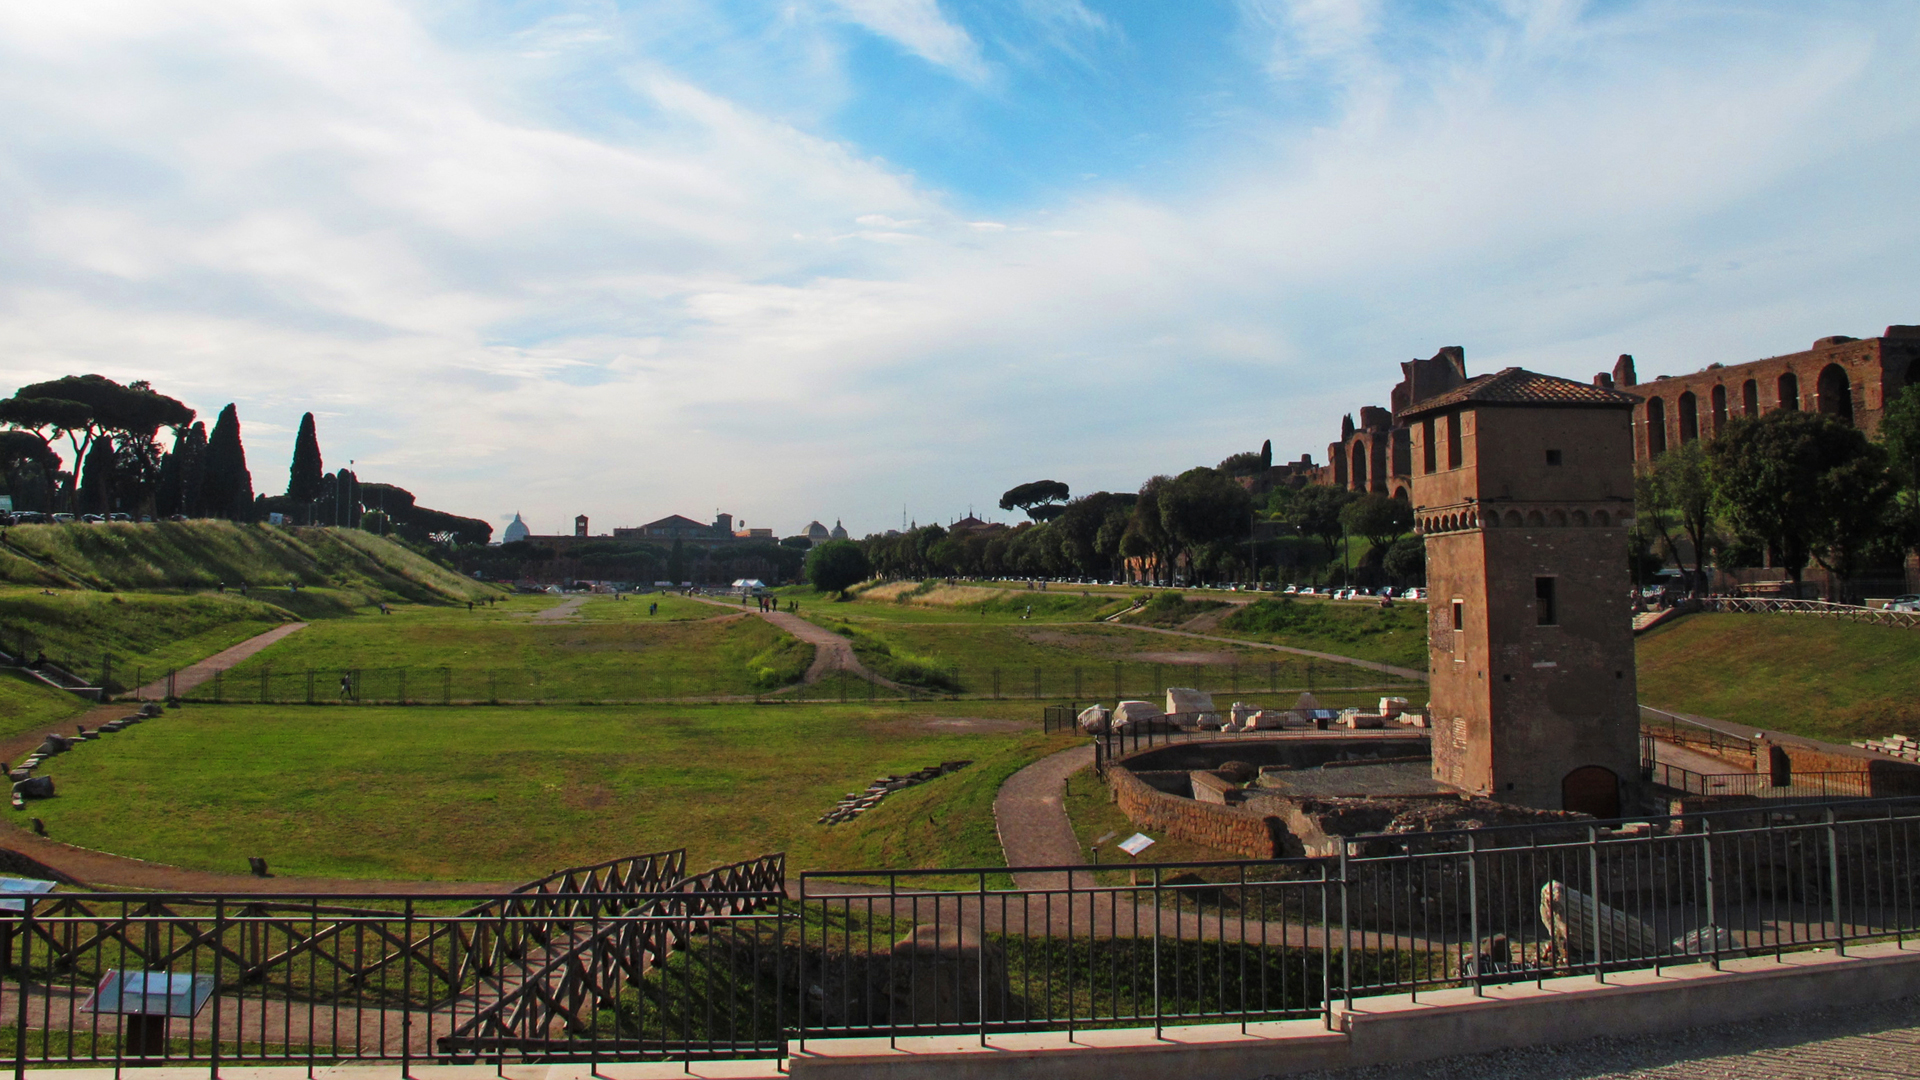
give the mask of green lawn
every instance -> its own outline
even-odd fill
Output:
[[[221,692],[226,700],[258,701],[261,672],[272,671],[268,700],[305,702],[306,671],[315,671],[320,698],[335,701],[342,672],[361,671],[358,697],[379,700],[398,698],[393,689],[403,670],[409,699],[437,701],[446,693],[454,700],[565,701],[628,700],[696,694],[752,694],[796,682],[812,661],[813,649],[755,617],[730,617],[725,609],[675,596],[661,597],[659,615],[647,615],[654,598],[566,597],[528,594],[487,606],[392,605],[390,615],[368,608],[348,617],[318,622],[267,649],[225,675]]]
[[[0,669],[0,738],[8,738],[25,732],[66,726],[66,722],[92,708],[94,704],[70,693],[52,689],[12,669]]]
[[[1000,865],[990,803],[1003,778],[1028,761],[1075,742],[1072,736],[1040,734],[1032,706],[969,703],[899,708],[824,705],[450,709],[191,706],[60,756],[46,768],[61,792],[33,809],[60,841],[194,868],[243,871],[247,855],[263,855],[279,873],[341,877],[510,880],[630,853],[684,846],[699,867],[785,849],[796,866]],[[843,795],[876,777],[963,758],[971,767],[895,796],[847,826],[812,824]],[[954,719],[997,716],[1021,721],[1014,730],[972,730]]]
[[[1637,639],[1639,699],[1647,705],[1839,742],[1894,733],[1920,734],[1920,631],[1843,622],[1796,614],[1693,614],[1658,627]]]
[[[7,650],[32,656],[43,651],[49,658],[73,667],[79,675],[98,677],[104,656],[111,655],[114,685],[131,687],[136,679],[157,680],[170,667],[182,667],[286,622],[291,615],[256,592],[251,600],[232,593],[187,594],[109,593],[0,586],[0,638]]]
[[[1397,602],[1390,609],[1381,609],[1377,604],[1282,597],[1257,601],[1225,617],[1213,633],[1319,651],[1424,670],[1428,664],[1426,619],[1428,608],[1423,602]]]

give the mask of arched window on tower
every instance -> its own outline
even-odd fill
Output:
[[[1759,394],[1756,380],[1749,379],[1744,382],[1742,389],[1742,415],[1749,418],[1757,417],[1760,411],[1759,404]]]
[[[1714,436],[1718,436],[1722,430],[1728,418],[1727,389],[1722,385],[1716,385],[1711,392],[1711,405],[1712,411],[1711,432]]]
[[[1781,374],[1777,382],[1778,408],[1792,410],[1799,410],[1799,393],[1797,377],[1792,371]]]
[[[1844,368],[1837,364],[1828,364],[1820,373],[1816,386],[1818,412],[1836,417],[1851,424],[1853,420],[1853,405],[1848,376]]]
[[[1657,396],[1648,398],[1646,405],[1647,445],[1650,457],[1664,453],[1667,448],[1667,433],[1664,401]]]
[[[1678,414],[1679,438],[1682,445],[1698,439],[1697,398],[1692,392],[1688,391],[1681,394],[1678,400]]]

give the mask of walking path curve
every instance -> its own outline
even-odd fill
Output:
[[[834,671],[842,671],[891,689],[905,691],[906,687],[878,675],[860,663],[849,640],[792,613],[780,612],[747,611],[742,607],[738,613],[757,616],[815,649],[814,659],[802,681],[806,686],[816,683]],[[695,595],[697,601],[733,609],[734,605]]]
[[[1068,777],[1093,763],[1094,747],[1089,743],[1052,754],[1017,771],[1003,783],[994,801],[995,824],[1007,867],[1072,865],[1082,862],[1082,854],[1064,806],[1065,787]],[[1068,873],[1053,871],[1014,872],[1015,885],[1024,889],[1056,889],[1068,887]]]

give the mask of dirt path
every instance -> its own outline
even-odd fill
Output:
[[[994,822],[1008,867],[1075,865],[1084,861],[1064,805],[1066,778],[1093,763],[1093,747],[1090,743],[1050,755],[1019,770],[1004,783],[994,801]],[[1014,881],[1022,889],[1062,889],[1068,886],[1069,873],[1062,871],[1015,872]],[[1085,888],[1091,882],[1075,881],[1074,886]]]
[[[553,607],[541,610],[530,617],[532,622],[554,622],[572,618],[577,615],[586,601],[586,597],[575,597]]]
[[[802,681],[803,685],[815,684],[834,671],[841,671],[890,689],[904,691],[906,687],[878,675],[860,663],[849,640],[792,613],[749,611],[737,607],[737,613],[757,616],[815,649],[814,659]],[[697,596],[690,598],[720,607],[735,608],[732,604]]]

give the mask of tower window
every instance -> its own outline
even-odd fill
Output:
[[[1556,467],[1562,465],[1562,451],[1557,449],[1550,449],[1545,451],[1547,465]]]
[[[1448,458],[1448,469],[1460,468],[1464,462],[1460,413],[1455,412],[1447,414]]]
[[[1556,577],[1536,577],[1536,605],[1537,625],[1546,626],[1557,625]]]
[[[1422,422],[1423,470],[1424,474],[1434,474],[1437,470],[1436,426],[1433,419],[1430,417]]]
[[[1452,629],[1456,631],[1464,630],[1464,600],[1456,599],[1451,603]]]

